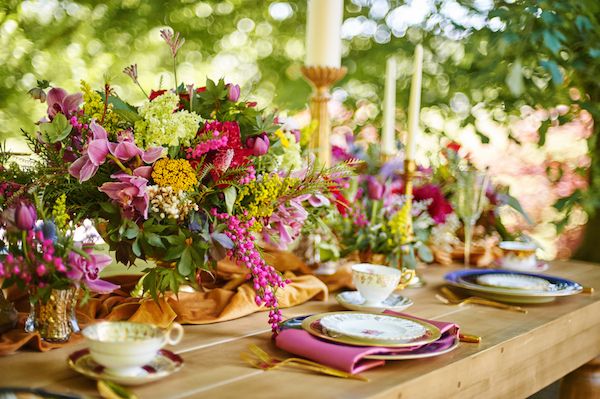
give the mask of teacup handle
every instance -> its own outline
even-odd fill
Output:
[[[408,286],[415,276],[417,272],[413,269],[406,269],[402,271],[402,272],[399,284],[396,288],[400,290],[404,289]]]
[[[171,324],[166,333],[166,342],[170,345],[177,345],[182,339],[184,334],[184,330],[182,326],[178,323],[175,322]]]

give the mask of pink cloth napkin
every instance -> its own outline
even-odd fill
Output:
[[[383,354],[397,354],[409,352],[415,352],[422,353],[442,350],[452,345],[458,337],[459,327],[453,323],[429,320],[401,313],[387,311],[383,313],[410,317],[427,322],[435,326],[441,330],[443,336],[438,340],[429,344],[417,346],[399,348],[379,347],[366,347],[345,345],[331,342],[320,339],[303,330],[297,329],[286,329],[280,332],[275,341],[277,347],[286,351],[334,368],[354,374],[385,364],[384,360],[363,359],[366,355]]]

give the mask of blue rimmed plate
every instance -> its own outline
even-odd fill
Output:
[[[570,280],[544,274],[492,269],[483,270],[469,269],[464,269],[449,273],[444,277],[447,283],[473,292],[480,296],[509,303],[541,303],[554,301],[556,297],[574,295],[580,293],[583,288],[580,284]]]

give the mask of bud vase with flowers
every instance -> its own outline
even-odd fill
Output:
[[[0,224],[5,231],[0,258],[0,278],[4,279],[2,287],[6,288],[15,285],[21,290],[29,292],[30,306],[30,314],[25,324],[26,332],[38,331],[43,340],[54,342],[62,342],[68,340],[72,332],[78,330],[74,307],[79,297],[79,290],[108,293],[119,286],[99,279],[98,275],[102,268],[111,263],[111,259],[108,255],[94,254],[92,244],[73,242],[73,229],[65,210],[66,196],[62,195],[49,213],[40,206],[36,207],[33,202],[36,197],[30,195],[15,183],[4,182],[0,185],[12,184],[17,190],[3,200]]]

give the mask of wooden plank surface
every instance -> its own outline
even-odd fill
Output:
[[[250,367],[240,360],[240,353],[253,343],[274,354],[285,357],[285,353],[275,348],[271,341],[265,313],[255,314],[238,320],[202,326],[185,326],[186,338],[173,350],[183,357],[185,366],[180,372],[159,382],[132,389],[142,398],[271,398],[294,397],[327,398],[515,398],[526,397],[600,354],[600,298],[598,294],[561,298],[552,303],[526,306],[530,313],[524,314],[472,305],[460,307],[441,304],[434,297],[435,290],[441,286],[443,274],[453,269],[434,266],[426,270],[425,275],[428,285],[424,288],[404,291],[415,303],[407,312],[422,317],[459,323],[463,332],[483,336],[482,344],[462,344],[453,352],[436,358],[417,360],[388,362],[385,366],[363,373],[369,382],[340,379],[292,369],[284,369],[264,372]],[[68,369],[65,360],[68,354],[85,346],[80,344],[45,353],[24,352],[0,358],[0,386],[35,386],[63,392],[73,392],[93,396],[97,395],[94,383]],[[574,279],[584,285],[600,289],[600,266],[576,262],[556,262],[547,273]],[[312,302],[283,311],[287,317],[341,309],[331,297],[328,302]]]

